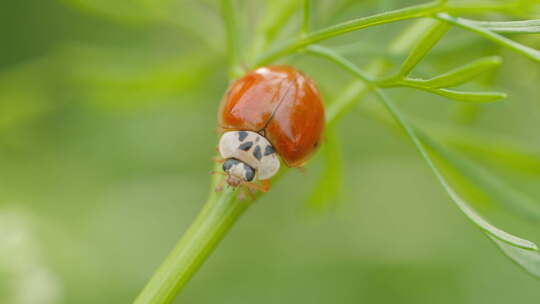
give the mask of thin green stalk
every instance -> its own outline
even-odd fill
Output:
[[[446,88],[456,86],[462,84],[487,71],[498,67],[502,62],[502,58],[498,56],[491,56],[478,59],[471,62],[429,79],[407,79],[410,81],[414,81],[422,84],[425,86],[433,88]]]
[[[303,3],[304,4],[303,9],[303,20],[302,24],[301,33],[302,35],[306,35],[310,30],[312,4],[311,0],[304,0]]]
[[[467,21],[476,25],[494,32],[505,33],[540,33],[540,19],[532,19],[534,20],[510,21],[503,21],[499,22],[495,21],[483,21],[469,20]]]
[[[451,13],[462,14],[485,14],[487,11],[500,13],[505,14],[516,14],[516,9],[519,5],[519,1],[490,1],[482,0],[478,1],[470,0],[466,0],[454,3],[450,2],[447,6],[447,12]]]
[[[267,1],[265,12],[258,24],[255,30],[249,53],[249,57],[247,61],[250,63],[254,62],[257,57],[262,52],[267,49],[268,45],[272,43],[287,24],[297,10],[298,2],[296,1]]]
[[[177,243],[175,247],[153,275],[150,280],[135,300],[134,304],[164,304],[171,303],[223,238],[229,230],[250,204],[250,201],[241,201],[236,198],[237,192],[235,188],[227,187],[222,191],[218,193],[214,190],[223,177],[215,175],[211,184],[209,197],[203,208],[195,220]],[[235,0],[222,0],[222,9],[227,36],[227,42],[229,57],[229,76],[232,80],[237,77],[241,72],[239,64],[238,31],[236,21],[236,15]],[[214,170],[219,170],[217,163]]]
[[[247,201],[236,200],[236,192],[233,188],[227,187],[221,193],[216,194],[213,189],[208,200],[199,215],[176,245],[172,251],[155,273],[146,286],[135,300],[134,304],[158,304],[171,303],[182,289],[237,220],[251,204]]]
[[[386,12],[366,17],[355,19],[322,29],[308,34],[304,38],[298,39],[290,40],[278,46],[269,52],[260,57],[256,64],[257,66],[264,65],[286,55],[294,52],[311,44],[347,33],[372,26],[410,19],[428,16],[443,10],[445,1],[434,1],[429,3]]]
[[[536,62],[540,62],[540,51],[534,49],[521,44],[514,41],[491,31],[485,28],[479,26],[474,23],[462,18],[457,18],[444,13],[440,13],[436,15],[438,19],[443,20],[457,26],[467,30],[478,34],[494,42],[515,52],[523,55]]]
[[[441,21],[437,21],[433,22],[418,41],[410,52],[409,55],[402,64],[397,75],[394,76],[394,79],[401,79],[409,75],[413,68],[417,66],[420,61],[429,53],[436,44],[448,31],[451,27],[449,24]]]
[[[229,78],[233,79],[241,74],[240,63],[239,47],[239,43],[237,19],[238,19],[236,15],[237,9],[235,5],[235,0],[222,0],[221,3],[225,26],[226,32],[227,44],[229,67]]]

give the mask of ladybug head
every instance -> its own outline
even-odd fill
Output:
[[[226,180],[229,185],[233,187],[236,187],[240,185],[245,182],[250,182],[254,179],[255,175],[255,170],[251,167],[245,163],[241,161],[234,158],[228,158],[223,164],[223,171],[228,175]]]

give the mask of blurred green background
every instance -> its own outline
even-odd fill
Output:
[[[130,303],[200,209],[209,191],[209,178],[217,137],[215,130],[217,105],[228,83],[223,26],[217,1],[21,0],[0,3],[0,304],[84,303]],[[530,303],[540,299],[540,283],[513,264],[458,211],[409,142],[360,111],[351,111],[339,124],[337,132],[344,159],[344,180],[340,195],[315,211],[306,202],[323,171],[322,156],[317,154],[304,174],[293,170],[246,213],[178,299],[177,303]],[[518,189],[540,199],[540,134],[540,66],[467,32],[454,28],[415,71],[416,75],[434,75],[485,55],[501,55],[505,60],[500,69],[468,86],[475,89],[493,88],[509,93],[508,100],[479,107],[464,105],[410,89],[393,89],[388,91],[408,113],[443,130],[464,128],[453,137],[467,141],[472,132],[487,133],[497,148],[517,147],[532,152],[528,163],[493,157],[487,147],[485,156],[469,147],[467,155]],[[364,30],[327,42],[361,65],[381,55],[397,63],[403,58],[387,52],[389,42],[409,21]],[[314,26],[319,27],[355,17],[412,4],[419,1],[320,1],[315,1]],[[299,67],[317,81],[328,104],[351,76],[322,60],[299,54],[282,61]],[[540,224],[512,216],[503,208],[478,196],[476,208],[499,226],[536,242],[540,241]],[[264,13],[264,1],[240,1],[243,46],[250,44],[253,25]],[[540,35],[519,35],[511,38],[540,49]],[[294,31],[301,16],[295,13],[282,35]],[[539,18],[540,10],[533,5],[524,7],[528,16]]]

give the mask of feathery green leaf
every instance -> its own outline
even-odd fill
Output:
[[[532,267],[528,271],[535,274],[534,270],[537,265],[536,264],[538,254],[532,250],[537,250],[536,244],[508,233],[494,226],[482,217],[464,200],[461,197],[448,182],[431,157],[428,151],[415,131],[391,100],[378,87],[373,87],[373,90],[401,128],[403,128],[415,145],[446,191],[459,208],[467,217],[490,237],[499,240],[496,243],[508,256],[524,267]],[[365,74],[353,63],[328,49],[323,52],[312,51],[312,52],[330,60],[354,74],[364,81],[369,82]],[[511,254],[506,252],[511,248]],[[500,245],[501,242],[506,245]]]
[[[537,250],[537,246],[533,243],[527,240],[517,237],[502,230],[494,226],[478,214],[454,189],[445,178],[443,174],[435,164],[424,144],[417,134],[413,127],[407,120],[390,99],[379,89],[375,87],[374,91],[381,101],[392,115],[398,124],[402,127],[418,149],[420,153],[434,173],[441,184],[455,203],[468,218],[487,234],[511,245],[517,247],[527,250]]]

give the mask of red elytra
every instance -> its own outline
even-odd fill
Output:
[[[268,139],[288,167],[301,167],[309,158],[320,143],[324,127],[324,110],[321,96],[312,80],[295,68],[288,66],[265,66],[250,72],[232,83],[221,102],[218,117],[219,126],[223,131],[244,130],[258,132]]]

